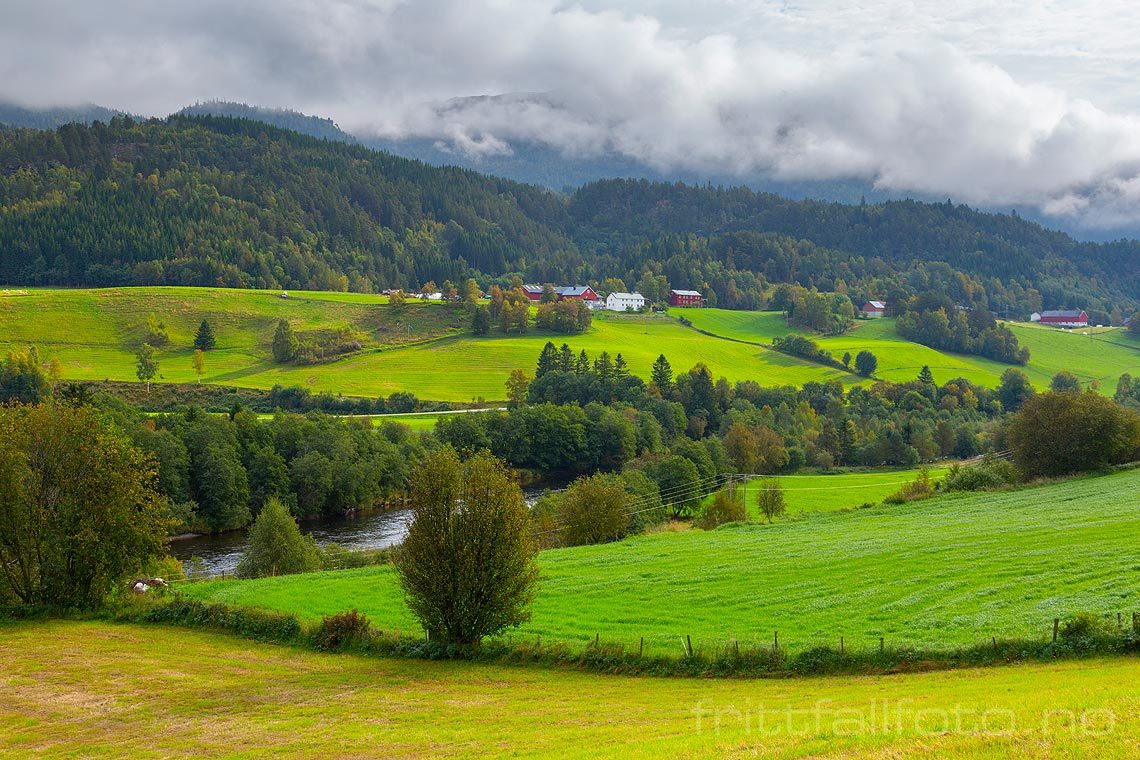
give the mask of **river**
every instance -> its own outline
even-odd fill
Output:
[[[351,551],[386,548],[402,543],[411,519],[410,510],[395,510],[351,517],[330,518],[302,523],[301,530],[313,536],[318,545],[336,544]],[[232,574],[246,549],[248,541],[248,530],[238,530],[212,535],[201,535],[173,540],[170,544],[171,555],[183,562],[188,575],[192,570],[190,560],[201,560],[193,569],[194,575],[210,577]],[[529,507],[546,491],[537,488],[524,490],[524,497]]]
[[[399,544],[405,536],[411,517],[410,510],[397,510],[388,512],[379,512],[357,517],[339,518],[302,523],[301,530],[313,536],[318,545],[336,544],[349,550],[357,550],[385,548]],[[182,562],[190,572],[189,561],[193,558],[201,561],[197,571],[209,577],[232,574],[247,546],[249,534],[245,529],[212,535],[202,535],[174,540],[170,543],[171,554]]]

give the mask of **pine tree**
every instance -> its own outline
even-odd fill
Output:
[[[574,364],[574,355],[568,344],[563,343],[559,350],[558,365],[558,370],[565,372],[569,372],[573,370]]]
[[[931,370],[928,365],[924,365],[921,370],[918,376],[918,380],[925,385],[930,386],[935,385],[935,381]]]
[[[201,322],[194,341],[194,348],[203,351],[208,351],[214,348],[216,344],[214,333],[209,323],[204,318]]]
[[[548,341],[543,348],[538,361],[535,377],[538,378],[558,368],[558,352],[553,343]]]
[[[654,362],[651,373],[651,382],[664,394],[672,387],[673,381],[673,375],[670,363],[662,353]]]
[[[488,307],[484,305],[475,305],[472,316],[472,331],[474,335],[479,336],[487,335],[490,331],[491,325],[491,316]]]

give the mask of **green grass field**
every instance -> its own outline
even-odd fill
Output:
[[[831,474],[812,474],[780,476],[778,480],[784,492],[788,515],[797,515],[806,513],[834,511],[858,507],[868,503],[877,504],[917,476],[917,470],[884,469],[880,471]],[[746,492],[748,512],[751,519],[759,519],[758,505],[759,480],[749,482]],[[945,475],[950,467],[940,466],[927,468],[931,479],[935,480]]]
[[[1087,383],[1095,379],[1100,381],[1102,392],[1112,393],[1122,372],[1140,375],[1140,343],[1119,328],[1089,329],[1088,335],[1025,323],[1009,323],[1020,343],[1029,349],[1031,357],[1025,370],[1034,384],[1042,388],[1047,387],[1052,376],[1062,369],[1071,371]],[[812,338],[839,359],[845,351],[855,355],[861,350],[870,350],[880,360],[876,376],[887,380],[902,381],[914,379],[924,364],[930,366],[938,383],[960,376],[988,387],[995,387],[1008,365],[978,357],[941,352],[903,339],[895,332],[894,319],[858,320],[854,328],[842,336]],[[684,310],[684,316],[699,329],[729,338],[769,344],[773,337],[804,331],[788,327],[778,312],[744,312],[713,309]]]
[[[208,319],[214,327],[219,346],[208,354],[203,382],[266,389],[278,383],[349,395],[380,396],[406,390],[426,399],[464,402],[505,397],[505,382],[512,368],[532,371],[545,341],[566,342],[576,351],[622,353],[632,371],[646,378],[657,354],[664,353],[679,372],[700,361],[731,380],[752,379],[768,386],[837,379],[847,384],[862,382],[858,377],[737,340],[769,345],[772,337],[790,332],[778,313],[692,309],[683,313],[697,327],[733,341],[705,335],[681,325],[674,317],[597,314],[591,331],[571,337],[534,333],[524,336],[471,336],[464,315],[441,304],[412,301],[400,312],[393,311],[382,296],[341,293],[293,292],[284,300],[278,292],[203,288],[113,288],[90,290],[28,290],[26,295],[0,295],[0,352],[35,344],[45,359],[60,359],[65,380],[134,380],[134,357],[149,313],[166,322],[172,343],[158,352],[161,382],[195,382],[191,344],[200,319]],[[1033,356],[1026,372],[1042,388],[1059,369],[1069,369],[1085,380],[1100,379],[1103,392],[1111,393],[1122,371],[1140,375],[1140,343],[1116,329],[1086,336],[1028,325],[1012,326]],[[900,339],[894,332],[893,320],[860,321],[848,335],[817,339],[833,355],[869,349],[879,357],[879,378],[909,380],[927,363],[940,382],[959,376],[993,387],[1007,365],[975,357],[946,354]],[[366,335],[366,348],[338,360],[314,365],[275,365],[270,359],[270,344],[277,319],[286,318],[300,331],[347,327]]]
[[[635,646],[642,635],[654,653],[680,653],[679,637],[689,633],[698,646],[733,640],[769,642],[774,630],[791,650],[845,638],[849,647],[876,645],[881,635],[892,643],[934,646],[987,642],[991,636],[1045,636],[1053,618],[1084,610],[1102,613],[1140,610],[1140,568],[1135,549],[1140,539],[1140,470],[1011,492],[949,495],[905,505],[813,514],[767,524],[740,524],[713,531],[660,532],[606,545],[545,551],[539,556],[543,579],[530,622],[517,635],[580,643],[595,638]],[[405,607],[390,566],[249,581],[218,581],[185,586],[185,592],[195,597],[292,612],[309,619],[357,607],[385,628],[416,632],[418,627]]]
[[[837,677],[765,681],[638,678],[451,662],[404,661],[318,654],[194,631],[101,623],[51,622],[3,624],[0,638],[0,757],[128,756],[133,757],[418,757],[422,756],[693,757],[755,756],[780,757],[962,758],[1125,757],[1135,753],[1140,737],[1135,685],[1140,679],[1140,659],[1124,658],[882,677]]]
[[[36,344],[45,360],[57,357],[63,364],[63,379],[134,380],[134,356],[149,313],[167,324],[172,344],[158,352],[161,381],[195,382],[191,344],[200,319],[206,318],[214,325],[218,348],[208,354],[203,382],[258,388],[282,384],[351,395],[384,396],[397,391],[409,391],[425,399],[463,402],[505,398],[505,382],[512,369],[532,371],[545,342],[568,342],[575,351],[622,353],[632,371],[647,378],[653,361],[663,351],[681,372],[700,360],[732,380],[751,378],[767,384],[799,384],[833,377],[849,384],[859,380],[851,375],[753,346],[702,336],[669,318],[599,314],[588,334],[570,337],[534,333],[517,337],[497,335],[477,339],[466,331],[465,317],[441,304],[411,302],[397,315],[381,297],[356,294],[294,292],[282,300],[277,292],[195,288],[117,288],[94,290],[29,290],[27,295],[0,296],[0,351]],[[372,344],[364,350],[336,361],[307,366],[277,365],[270,361],[270,345],[276,321],[287,317],[298,330],[348,326],[367,334]]]

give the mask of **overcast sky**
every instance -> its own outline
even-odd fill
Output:
[[[507,152],[513,139],[536,139],[577,154],[612,149],[655,165],[721,173],[766,170],[788,179],[871,178],[885,188],[943,194],[978,205],[1025,205],[1091,228],[1140,223],[1140,10],[1131,2],[938,2],[891,0],[872,2],[765,2],[761,0],[583,0],[579,3],[509,0],[184,0],[0,0],[0,98],[32,106],[90,103],[161,116],[194,101],[216,98],[290,108],[333,118],[351,132],[438,137],[470,152]],[[511,97],[438,106],[451,98],[501,94]]]

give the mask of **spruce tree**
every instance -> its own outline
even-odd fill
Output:
[[[535,376],[537,378],[541,377],[551,371],[558,369],[558,351],[552,342],[547,341],[540,355],[537,366]]]
[[[273,339],[272,350],[274,360],[279,363],[284,363],[292,360],[296,354],[297,348],[297,340],[289,323],[285,320],[280,320]]]
[[[216,344],[214,333],[209,323],[204,318],[201,322],[194,341],[194,348],[203,351],[207,351],[213,349]]]
[[[921,370],[918,376],[918,380],[925,385],[930,386],[935,385],[935,381],[931,370],[928,365],[924,365]]]
[[[673,375],[670,363],[662,353],[654,362],[651,373],[651,382],[663,393],[667,392],[672,386],[673,382]]]

